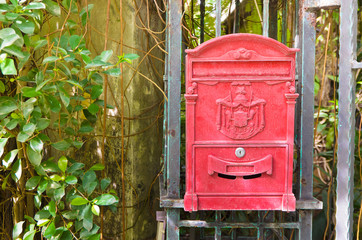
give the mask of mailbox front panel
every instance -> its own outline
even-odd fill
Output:
[[[186,191],[184,199],[184,207],[186,211],[209,210],[272,210],[295,211],[295,198],[292,192],[293,162],[294,117],[294,107],[296,98],[294,78],[295,74],[295,49],[290,49],[276,41],[262,36],[249,34],[234,34],[213,39],[192,50],[187,50],[186,83]]]
[[[255,141],[286,141],[287,137],[287,131],[286,127],[287,119],[287,104],[284,94],[274,94],[280,92],[286,92],[288,88],[285,83],[281,84],[271,85],[264,82],[235,81],[229,82],[219,82],[213,86],[206,83],[198,83],[197,87],[198,93],[198,97],[195,108],[195,139],[196,143],[202,143],[210,141],[214,142],[221,141],[243,141],[251,139]]]

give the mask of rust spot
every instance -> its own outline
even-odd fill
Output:
[[[306,181],[303,177],[301,180],[301,183],[304,185],[306,185]]]
[[[173,137],[175,137],[176,133],[175,130],[169,130],[168,133],[170,135]]]

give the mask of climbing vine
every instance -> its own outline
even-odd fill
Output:
[[[47,239],[100,239],[99,227],[94,219],[99,216],[101,207],[107,207],[116,212],[119,199],[114,190],[109,188],[111,181],[108,177],[101,178],[99,173],[105,166],[99,163],[87,168],[84,163],[78,161],[72,155],[73,150],[82,148],[86,135],[94,132],[98,120],[103,113],[104,101],[100,98],[103,92],[103,82],[104,76],[118,77],[121,73],[119,63],[130,62],[139,56],[135,54],[120,55],[117,62],[111,62],[112,50],[106,50],[96,56],[88,49],[84,38],[87,24],[93,5],[90,4],[80,10],[76,0],[63,0],[61,4],[52,0],[24,1],[11,0],[0,4],[0,78],[0,156],[2,160],[0,167],[0,178],[2,191],[10,197],[0,204],[11,203],[14,226],[12,236],[3,228],[1,234],[9,239],[33,239],[37,234]],[[43,34],[45,24],[49,25],[54,17],[65,18],[64,24],[54,32]],[[107,104],[106,108],[113,108]]]

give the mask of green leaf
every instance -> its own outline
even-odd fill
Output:
[[[36,73],[35,77],[35,81],[37,85],[42,84],[40,83],[44,82],[44,75],[42,71],[40,71]]]
[[[46,176],[47,175],[42,165],[38,165],[40,166],[37,166],[34,168],[36,171],[38,175],[42,176]]]
[[[3,81],[0,81],[0,93],[4,93],[6,89],[5,85],[4,85]]]
[[[9,1],[13,4],[11,5],[18,6],[19,6],[18,0],[11,0]]]
[[[42,198],[42,195],[35,195],[34,198],[34,204],[37,209],[40,209],[42,201],[41,202]]]
[[[41,1],[46,5],[46,10],[50,13],[55,16],[58,16],[58,18],[61,14],[61,9],[58,3],[54,2],[51,0],[45,0]]]
[[[39,183],[41,179],[41,177],[39,176],[34,176],[32,177],[27,181],[25,187],[27,188],[25,189],[30,191],[35,189]]]
[[[0,53],[0,63],[4,61],[6,59],[7,55],[6,53],[2,53],[1,55]],[[3,30],[0,30],[0,34],[1,36],[1,31]]]
[[[58,113],[61,109],[61,104],[59,102],[54,96],[50,95],[46,95],[45,97],[49,103],[50,105],[50,110],[53,112]]]
[[[64,130],[66,134],[74,136],[75,134],[75,133],[74,129],[70,127],[66,127]]]
[[[28,145],[26,149],[27,153],[30,163],[34,166],[39,166],[41,162],[42,158],[42,155],[38,152],[35,151],[29,146]]]
[[[63,217],[69,220],[77,219],[78,215],[78,211],[66,211],[62,213]]]
[[[23,237],[23,240],[33,240],[34,238],[35,233],[36,235],[36,230],[32,230],[27,232],[26,232]]]
[[[83,121],[81,125],[81,127],[78,132],[81,133],[88,133],[93,131],[94,129],[90,124],[88,121]]]
[[[73,164],[72,165],[72,166],[67,169],[67,172],[70,174],[72,174],[78,170],[82,169],[82,167],[83,169],[85,165],[82,163],[77,162]]]
[[[88,238],[90,239],[87,240],[100,240],[100,233],[99,233],[97,234],[96,234]]]
[[[91,63],[91,59],[88,55],[82,54],[81,55],[81,56],[83,60],[84,63],[87,64]]]
[[[98,98],[103,92],[103,87],[100,85],[95,85],[92,87],[91,94],[91,99],[93,100]]]
[[[0,157],[3,155],[6,144],[9,138],[1,138],[0,141]]]
[[[66,171],[68,162],[67,158],[64,156],[62,156],[58,161],[58,166],[60,170],[64,173]]]
[[[98,184],[97,182],[97,178],[95,172],[92,170],[88,170],[84,175],[82,180],[82,184],[83,188],[87,193],[89,195],[94,191]]]
[[[24,21],[19,21],[19,24],[17,21],[15,24],[20,30],[21,31],[26,34],[33,34],[35,29],[35,24],[32,22],[28,20]]]
[[[12,12],[9,12],[5,14],[6,19],[10,21],[13,21],[17,19],[20,15],[16,13]]]
[[[107,70],[102,73],[107,74],[113,77],[118,77],[122,73],[120,68],[114,68]]]
[[[38,83],[40,84],[37,83],[36,91],[40,91],[48,82],[52,81],[52,79],[48,79],[48,80]]]
[[[24,58],[19,58],[20,62],[19,60],[18,66],[18,69],[22,69],[29,59],[30,58],[30,54],[29,52],[25,52],[24,54]]]
[[[69,95],[63,88],[59,88],[59,94],[62,101],[65,107],[69,107],[68,106],[70,103],[70,99]]]
[[[51,175],[49,178],[54,181],[58,182],[62,180],[62,177],[57,174],[53,174],[55,175]]]
[[[19,159],[13,164],[12,168],[11,175],[14,181],[17,182],[18,182],[21,177],[22,173],[21,159]]]
[[[30,3],[22,9],[24,10],[39,9],[44,9],[47,7],[42,3],[36,2],[32,2]]]
[[[84,109],[83,112],[84,115],[89,122],[89,123],[94,124],[97,122],[97,117],[98,116],[94,115],[87,110],[89,109]]]
[[[115,203],[118,203],[118,199],[114,196],[110,194],[102,194],[102,195],[96,198],[95,204],[100,206],[104,206],[111,205]]]
[[[14,6],[9,4],[0,4],[0,12],[5,12],[14,10]]]
[[[82,26],[86,26],[85,25],[87,21],[87,14],[89,18],[90,16],[90,11],[93,9],[94,5],[95,4],[89,4],[88,6],[84,7],[81,11],[79,15],[80,15],[82,23]],[[88,15],[87,13],[88,11]]]
[[[37,221],[37,226],[43,226],[47,225],[50,220],[51,219],[41,219]]]
[[[48,210],[50,214],[54,217],[56,216],[56,205],[54,201],[53,200],[49,202],[48,206],[49,206]]]
[[[103,85],[103,77],[98,73],[94,72],[94,73],[92,72],[90,77],[87,78],[92,78],[90,79],[94,80],[94,82],[100,85]]]
[[[20,39],[20,36],[15,33],[14,34],[10,34],[6,35],[3,39],[3,42],[1,44],[0,49],[2,49],[13,44],[19,39]]]
[[[42,180],[39,184],[38,188],[37,189],[38,194],[42,194],[46,189],[48,185],[48,181],[46,180]]]
[[[111,181],[110,178],[105,178],[103,179],[102,179],[100,184],[101,186],[101,190],[104,191],[109,185]]]
[[[70,175],[71,176],[67,176],[65,179],[65,182],[68,184],[72,185],[77,183],[78,179],[74,176]]]
[[[80,238],[83,239],[87,239],[89,240],[90,237],[94,235],[98,232],[99,228],[98,226],[94,224],[92,229],[93,230],[89,231],[85,229],[83,229],[80,233]]]
[[[38,221],[42,219],[46,219],[50,217],[51,215],[49,211],[47,210],[41,210],[37,212],[34,217],[35,220]]]
[[[77,87],[82,90],[83,90],[83,87],[77,82],[73,80],[67,80],[66,82],[72,85]]]
[[[135,54],[126,54],[122,57],[129,59],[129,60],[133,60],[139,58],[139,55]]]
[[[36,126],[36,125],[32,123],[27,123],[29,124],[25,124],[23,127],[22,131],[30,135],[32,135],[34,133]]]
[[[92,209],[91,209],[93,213],[94,214],[98,216],[99,216],[100,212],[100,210],[99,206],[95,205],[92,205]]]
[[[25,132],[22,131],[18,133],[17,137],[17,141],[24,143],[26,141],[30,138],[30,135]]]
[[[13,98],[7,97],[0,97],[0,115],[5,115],[18,109],[16,103]]]
[[[93,171],[102,170],[105,168],[103,164],[99,163],[98,163],[94,165],[88,170],[95,170]]]
[[[73,140],[72,145],[78,149],[79,149],[83,146],[84,142],[78,141],[74,141]]]
[[[65,189],[63,185],[62,187],[55,189],[54,194],[54,198],[57,202],[58,201],[65,195]]]
[[[88,202],[88,200],[83,198],[79,196],[77,197],[73,199],[72,198],[71,205],[77,206],[82,205],[89,203]]]
[[[100,55],[101,56],[96,57],[95,59],[99,57],[101,61],[106,62],[108,61],[113,54],[113,51],[111,50],[105,50],[107,51],[103,51]]]
[[[12,119],[8,124],[7,122],[6,126],[9,130],[13,130],[18,124],[19,123],[19,119]]]
[[[24,219],[28,220],[31,225],[29,225],[29,229],[33,230],[35,228],[31,226],[35,226],[36,222],[33,218],[27,215],[24,215]]]
[[[32,87],[22,87],[21,91],[24,97],[36,97],[41,95],[43,93],[36,91],[36,88]]]
[[[87,205],[84,210],[83,227],[89,231],[92,229],[93,225],[93,216],[92,212],[91,207],[90,205]]]
[[[59,59],[58,57],[54,56],[48,56],[50,57],[46,57],[43,61],[43,64],[54,62]]]
[[[99,110],[99,106],[96,104],[93,103],[89,105],[88,110],[92,115],[95,115]]]
[[[11,174],[8,174],[3,181],[2,185],[1,186],[2,190],[5,191],[7,185],[8,179],[10,175]]]
[[[17,75],[17,71],[15,66],[14,61],[13,59],[6,58],[2,63],[1,61],[0,68],[3,75]]]
[[[8,53],[17,57],[20,59],[22,59],[26,57],[25,53],[23,53],[21,48],[17,46],[13,45],[6,47],[2,50],[5,51],[7,53]]]
[[[43,149],[44,145],[41,139],[37,137],[34,138],[30,140],[30,145],[33,150],[40,153]]]
[[[11,165],[15,158],[19,150],[18,149],[14,149],[16,150],[13,150],[6,154],[3,160],[2,161],[3,166],[6,168],[7,168]]]
[[[24,117],[25,118],[27,119],[33,111],[34,109],[34,103],[38,100],[35,98],[31,98],[27,100],[22,106],[22,110]]]
[[[51,144],[52,146],[53,147],[58,150],[63,151],[64,151],[70,148],[71,146],[71,144],[64,140]]]
[[[56,231],[54,222],[52,222],[47,228],[44,233],[44,237],[46,238],[50,238],[54,235],[55,231]]]
[[[17,223],[16,223],[13,229],[12,233],[13,239],[17,239],[19,237],[23,230],[23,225],[25,221],[21,221]]]
[[[76,35],[72,35],[69,39],[69,43],[70,47],[74,50],[79,46],[82,39],[80,36]]]
[[[36,125],[36,129],[39,131],[46,129],[49,125],[50,124],[50,120],[45,118],[40,118],[39,120],[38,118]]]
[[[35,51],[45,46],[46,44],[47,46],[47,40],[43,39],[41,40],[39,40],[34,43],[33,44],[34,49]]]

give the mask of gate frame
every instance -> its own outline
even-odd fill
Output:
[[[216,210],[216,220],[211,222],[196,220],[180,220],[180,211],[183,207],[183,200],[180,196],[180,123],[181,82],[182,46],[182,28],[181,24],[182,10],[182,0],[168,0],[166,44],[167,54],[165,60],[164,88],[169,100],[164,104],[164,174],[160,176],[160,206],[166,209],[166,238],[172,240],[179,240],[179,227],[199,227],[215,229],[215,239],[221,239],[221,228],[256,228],[258,232],[258,239],[263,239],[265,228],[285,228],[298,229],[297,239],[312,239],[312,210],[317,209],[322,209],[323,203],[313,197],[313,170],[314,94],[315,54],[315,44],[316,32],[315,23],[316,17],[315,10],[322,9],[340,8],[340,62],[339,66],[340,96],[348,96],[339,100],[338,150],[337,157],[346,161],[337,161],[337,188],[336,239],[353,239],[353,193],[354,133],[355,88],[354,69],[362,69],[362,63],[356,62],[357,8],[357,0],[343,0],[340,4],[339,0],[326,1],[322,0],[301,0],[296,2],[296,33],[295,37],[296,47],[301,50],[297,57],[297,73],[299,97],[296,110],[296,144],[299,153],[298,164],[297,205],[299,220],[294,222],[272,223],[257,222],[253,223],[230,223],[221,221],[221,213]],[[269,17],[269,0],[263,0],[263,28],[263,35],[268,37]],[[221,0],[216,0],[216,37],[221,35]]]

